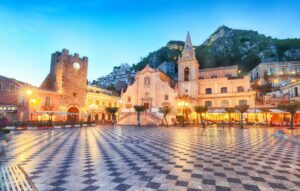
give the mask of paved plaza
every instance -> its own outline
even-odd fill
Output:
[[[162,128],[114,127],[102,126],[71,129],[41,130],[31,130],[19,132],[15,132],[11,141],[8,153],[0,158],[2,165],[20,164],[24,168],[40,191],[81,190],[87,191],[100,190],[205,190],[213,191],[246,190],[263,190],[267,191],[276,190],[300,190],[300,144],[286,140],[272,137],[273,132],[277,129],[251,128],[242,130],[234,128],[209,128],[205,129],[199,128]]]

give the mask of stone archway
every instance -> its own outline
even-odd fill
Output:
[[[67,112],[68,112],[67,119],[67,121],[75,122],[79,120],[79,109],[76,107],[70,107]]]

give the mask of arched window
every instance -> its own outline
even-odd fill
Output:
[[[131,101],[131,97],[129,95],[127,98],[127,102],[130,103]]]
[[[206,88],[205,92],[206,90],[206,94],[212,94],[212,88]]]
[[[148,76],[144,78],[144,84],[145,86],[149,86],[150,84],[150,76],[149,78]]]
[[[212,107],[212,101],[205,101],[205,106],[208,107]]]
[[[187,66],[184,70],[184,81],[189,81],[189,69]]]
[[[221,89],[221,93],[227,93],[227,87],[222,87]]]
[[[237,92],[244,92],[244,87],[242,86],[238,86],[237,88]]]
[[[294,90],[294,97],[298,97],[298,87],[295,87]]]

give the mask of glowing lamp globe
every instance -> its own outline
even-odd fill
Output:
[[[80,68],[80,64],[76,62],[73,63],[73,68],[77,70],[81,69]]]

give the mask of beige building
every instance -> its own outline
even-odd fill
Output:
[[[133,105],[144,105],[148,110],[142,114],[142,124],[158,124],[163,122],[163,117],[158,111],[160,107],[168,106],[172,108],[172,112],[169,116],[169,123],[176,122],[176,116],[183,115],[183,108],[189,108],[190,112],[188,117],[190,121],[196,121],[196,115],[193,110],[195,105],[205,105],[210,108],[212,115],[208,114],[208,119],[216,119],[212,117],[226,107],[234,107],[241,104],[246,104],[251,107],[255,107],[255,92],[250,89],[250,81],[248,76],[239,76],[239,74],[237,66],[203,69],[199,70],[200,66],[196,58],[194,49],[191,42],[190,36],[188,33],[184,48],[178,62],[178,81],[176,82],[160,71],[147,66],[136,75],[135,82],[121,95],[122,105],[119,121],[119,124],[133,125],[137,123],[136,116]]]
[[[88,121],[98,121],[102,122],[111,120],[111,116],[110,114],[106,112],[106,107],[120,107],[120,97],[116,95],[114,95],[111,91],[107,90],[94,86],[87,86],[86,101],[86,105]]]

